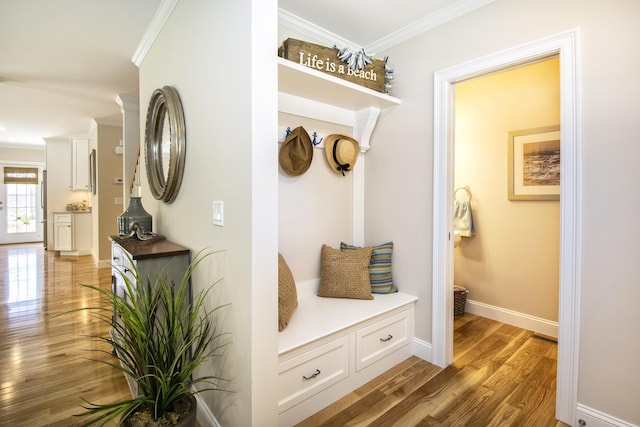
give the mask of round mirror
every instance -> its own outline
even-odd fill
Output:
[[[167,203],[171,203],[176,197],[180,187],[184,170],[186,135],[184,121],[184,116],[181,102],[177,92],[174,88],[167,86],[154,91],[149,102],[146,120],[145,141],[146,170],[150,189],[154,197]]]

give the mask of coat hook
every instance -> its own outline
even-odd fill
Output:
[[[313,138],[312,142],[313,146],[319,145],[323,140],[323,138],[320,138],[318,141],[317,138],[318,136],[316,132],[313,132],[312,136]]]
[[[285,140],[288,137],[291,132],[291,131],[290,127],[287,127],[285,133]]]

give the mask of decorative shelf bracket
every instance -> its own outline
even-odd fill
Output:
[[[360,151],[365,154],[370,148],[370,138],[375,127],[381,111],[380,108],[371,106],[355,111],[355,121],[354,132],[360,144]]]

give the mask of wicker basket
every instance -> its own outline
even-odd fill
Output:
[[[465,312],[465,306],[467,295],[469,291],[465,288],[460,286],[454,286],[454,316],[463,315]]]

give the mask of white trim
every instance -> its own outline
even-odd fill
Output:
[[[455,83],[466,78],[528,62],[557,53],[560,57],[561,97],[561,167],[563,171],[561,179],[561,206],[559,302],[559,334],[556,404],[556,419],[574,426],[577,398],[579,331],[581,216],[581,151],[579,101],[578,49],[579,29],[573,29],[436,72],[434,76],[434,82],[433,237],[433,305],[432,340],[434,364],[443,367],[453,362],[452,299],[453,276],[452,267],[453,244],[448,237],[452,231],[451,211],[453,190],[452,182],[453,168],[453,87]]]
[[[418,20],[385,36],[380,39],[368,44],[365,48],[365,52],[373,52],[382,51],[404,42],[423,33],[443,24],[491,3],[496,0],[462,0],[452,4]]]
[[[139,97],[137,96],[126,95],[122,94],[118,94],[115,98],[116,102],[121,108],[121,113],[123,114],[127,111],[139,112]]]
[[[361,48],[356,44],[311,22],[297,16],[279,7],[278,12],[278,20],[279,24],[289,28],[309,37],[314,41],[318,43],[332,48],[334,44],[341,48],[343,47],[347,47],[352,50],[360,50]]]
[[[22,165],[36,166],[41,167],[40,171],[39,172],[41,175],[42,171],[42,170],[46,170],[46,162],[31,161],[11,160],[6,160],[2,158],[0,158],[0,166],[19,166],[17,165],[24,166]]]
[[[132,62],[138,67],[139,67],[154,43],[178,2],[180,0],[163,0],[159,6],[132,57]]]
[[[493,2],[494,0],[460,0],[452,4],[420,19],[377,40],[364,46],[366,52],[372,54],[377,51],[381,51],[399,44],[436,27]],[[335,44],[340,47],[347,47],[353,50],[359,50],[363,47],[353,42],[327,30],[286,10],[278,8],[278,23],[306,36],[320,44],[331,47]]]
[[[557,338],[558,334],[558,322],[551,321],[546,319],[511,310],[468,299],[466,300],[466,312],[504,323],[552,337]]]
[[[579,423],[582,421],[586,422],[585,426],[592,427],[638,427],[637,425],[624,421],[594,409],[578,403],[577,408],[577,415],[578,425],[584,425]]]
[[[431,343],[425,341],[415,337],[414,336],[412,344],[412,354],[430,363],[433,363],[432,351],[432,347]]]

